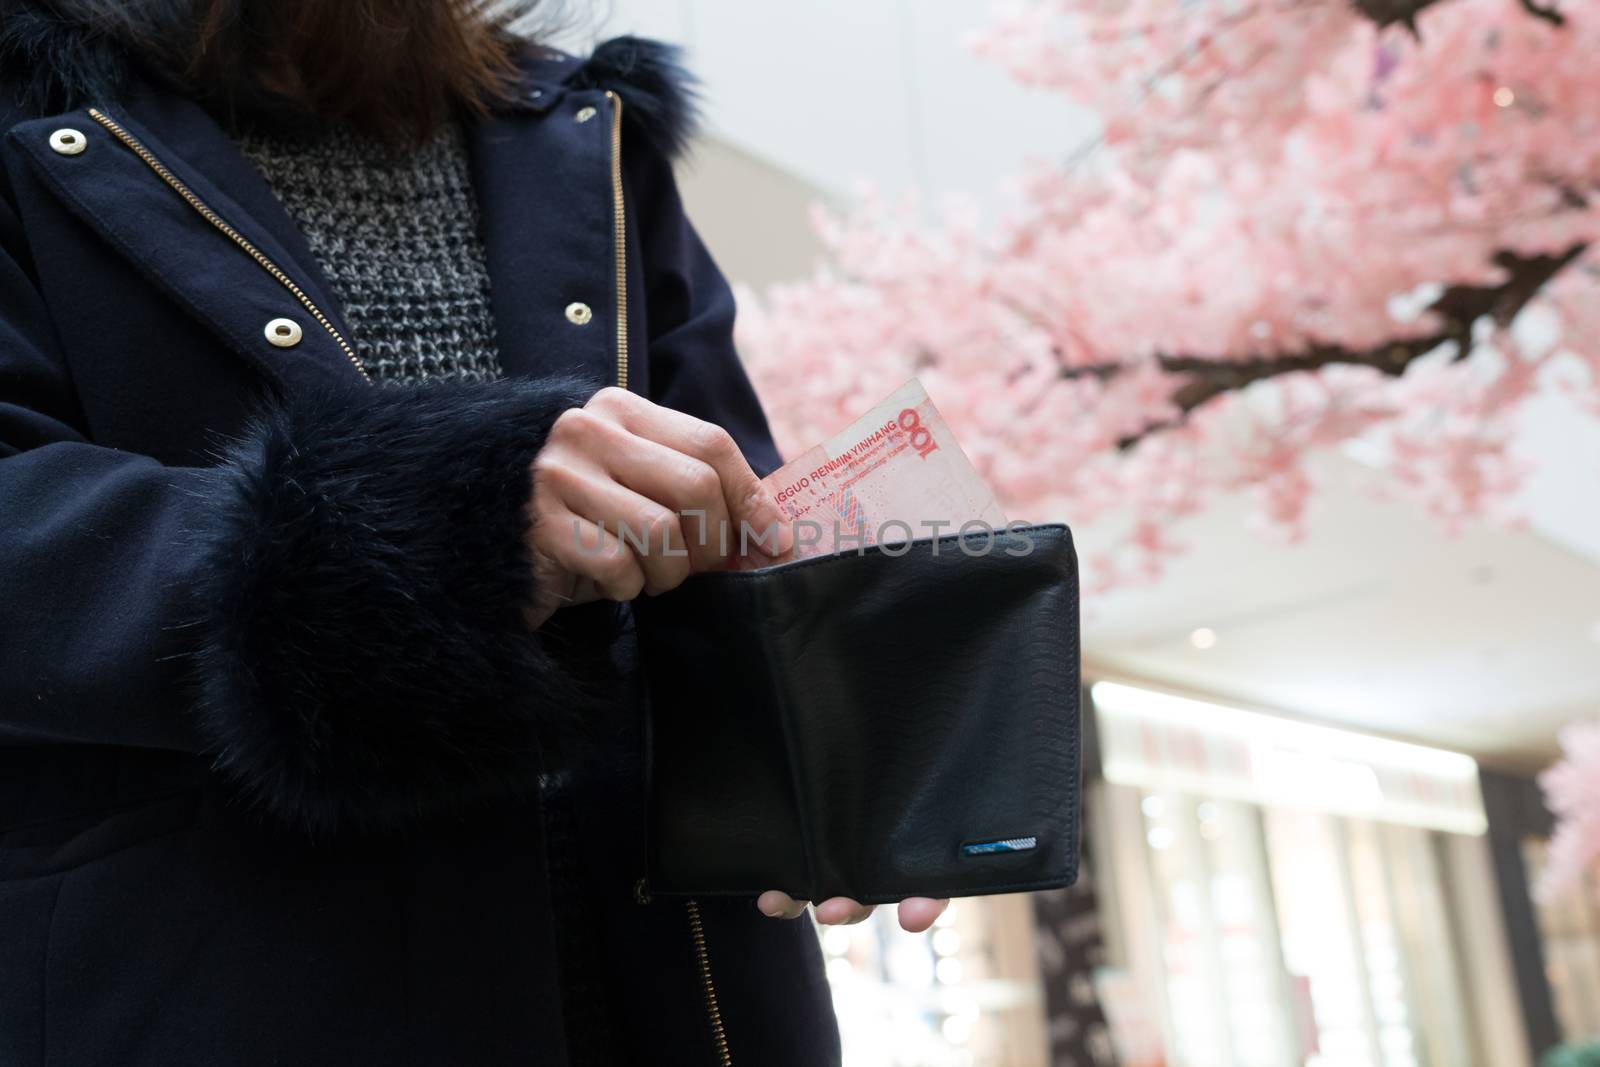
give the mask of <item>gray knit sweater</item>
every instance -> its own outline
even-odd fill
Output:
[[[290,128],[251,123],[235,133],[236,142],[264,177],[304,234],[345,314],[356,353],[377,383],[416,383],[443,378],[485,380],[501,376],[490,302],[490,284],[462,125],[453,119],[416,153],[391,147],[338,121]]]

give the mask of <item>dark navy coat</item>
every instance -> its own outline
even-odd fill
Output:
[[[836,1063],[839,1043],[811,922],[769,921],[747,900],[702,903],[706,989],[685,904],[642,894],[641,707],[627,613],[608,606],[566,610],[535,635],[519,619],[533,588],[523,536],[529,463],[557,413],[613,383],[727,427],[762,473],[778,462],[763,416],[731,346],[732,294],[682,212],[671,167],[687,119],[668,51],[641,41],[615,40],[587,60],[530,51],[519,102],[474,125],[469,136],[505,381],[374,387],[352,355],[349,328],[301,233],[210,114],[195,102],[134,74],[116,94],[51,102],[40,71],[72,69],[71,37],[5,56],[0,151],[0,1064],[719,1064],[713,1015],[735,1064]]]

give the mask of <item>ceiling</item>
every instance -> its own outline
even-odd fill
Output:
[[[1600,421],[1554,393],[1529,409],[1518,444],[1538,464],[1520,503],[1526,527],[1475,526],[1454,537],[1406,504],[1376,500],[1358,487],[1371,473],[1343,455],[1323,457],[1308,537],[1298,546],[1272,545],[1252,531],[1248,498],[1226,499],[1176,531],[1189,548],[1156,585],[1110,593],[1087,607],[1084,622],[1086,664],[1096,673],[1460,749],[1512,768],[1533,768],[1548,760],[1561,724],[1600,713]],[[1025,92],[965,53],[960,39],[981,23],[983,6],[963,0],[823,0],[804,6],[770,0],[681,0],[671,4],[618,0],[610,21],[592,35],[636,31],[685,42],[704,81],[710,131],[680,176],[691,216],[731,278],[759,286],[806,273],[820,251],[804,220],[809,201],[838,198],[860,178],[892,190],[916,185],[937,191],[993,189],[1030,156],[1077,142],[1093,128],[1092,118],[1044,95]],[[1076,530],[1086,558],[1120,536],[1115,522]],[[1196,649],[1190,634],[1202,626],[1216,633],[1214,647]]]
[[[1303,543],[1287,546],[1269,544],[1251,528],[1249,499],[1227,498],[1176,531],[1189,548],[1154,586],[1106,593],[1085,610],[1084,633],[1087,666],[1100,673],[1467,751],[1511,768],[1533,767],[1549,760],[1558,727],[1581,716],[1600,714],[1600,566],[1534,532],[1480,524],[1453,536],[1403,502],[1377,500],[1358,487],[1369,474],[1343,458],[1325,457],[1317,469],[1322,484]],[[1114,541],[1114,529],[1079,530],[1084,556]],[[1215,633],[1215,644],[1200,649],[1191,638],[1202,627]]]

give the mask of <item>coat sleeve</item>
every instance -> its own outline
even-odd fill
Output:
[[[731,288],[684,211],[670,159],[642,134],[627,149],[633,165],[632,197],[643,256],[650,372],[650,400],[722,426],[735,438],[757,475],[764,476],[782,465],[766,417],[734,345],[735,300]]]
[[[341,826],[386,827],[536,787],[539,746],[576,723],[579,685],[520,618],[534,591],[525,541],[530,462],[559,412],[586,399],[593,385],[577,381],[461,383],[422,390],[362,386],[330,395],[296,397],[261,409],[208,467],[178,467],[93,443],[31,270],[25,237],[8,196],[0,196],[0,744],[89,743],[204,752],[252,805],[274,820],[319,833]]]

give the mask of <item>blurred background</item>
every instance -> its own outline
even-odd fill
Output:
[[[570,32],[569,47],[627,31],[681,43],[703,84],[705,127],[679,177],[692,219],[741,294],[742,348],[788,449],[819,441],[916,372],[1015,517],[1072,523],[1084,565],[1085,728],[1089,733],[1085,878],[1070,892],[959,901],[929,936],[904,935],[889,916],[821,934],[851,1065],[1471,1067],[1598,1063],[1600,903],[1590,860],[1600,846],[1600,743],[1581,725],[1600,713],[1600,272],[1590,257],[1600,153],[1599,4],[1524,0],[1035,0],[999,5],[970,0],[618,0]]]

